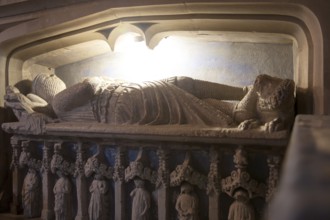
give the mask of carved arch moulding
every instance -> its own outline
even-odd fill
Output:
[[[323,64],[323,44],[322,33],[319,22],[313,12],[301,5],[296,4],[270,3],[193,3],[127,7],[113,7],[112,2],[103,2],[96,6],[71,6],[67,8],[74,12],[65,15],[61,14],[61,19],[55,19],[61,12],[57,10],[50,10],[34,19],[20,24],[3,32],[0,41],[0,46],[6,55],[6,62],[2,70],[5,77],[1,89],[22,79],[22,68],[25,61],[29,59],[58,49],[91,42],[98,42],[111,51],[114,47],[116,41],[121,34],[128,32],[132,32],[141,36],[150,48],[154,48],[163,38],[173,35],[187,35],[196,37],[209,36],[227,36],[224,40],[233,39],[233,36],[248,37],[256,41],[290,41],[296,49],[296,62],[294,68],[294,79],[298,88],[298,109],[305,109],[301,112],[311,112],[320,113],[324,112]],[[314,102],[314,109],[307,109],[307,103]]]

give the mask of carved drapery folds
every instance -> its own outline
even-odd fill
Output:
[[[131,83],[125,83],[120,80],[111,80],[100,77],[88,78],[68,88],[63,81],[54,74],[38,74],[32,81],[32,90],[26,92],[29,94],[22,93],[16,86],[8,86],[6,90],[5,105],[11,108],[15,113],[20,122],[13,123],[4,123],[1,127],[9,133],[32,134],[47,134],[47,125],[65,121],[78,122],[83,122],[107,123],[111,125],[172,125],[177,124],[186,125],[210,126],[238,130],[245,130],[259,128],[267,132],[273,132],[290,129],[294,115],[294,92],[295,88],[294,81],[290,79],[283,79],[263,74],[257,76],[253,85],[249,86],[248,92],[244,87],[234,87],[213,82],[203,81],[187,77],[173,77],[168,79]],[[235,102],[222,102],[229,99]],[[212,99],[213,104],[205,100]]]

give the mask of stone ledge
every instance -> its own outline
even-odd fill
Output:
[[[45,128],[45,135],[76,136],[90,138],[109,138],[143,140],[171,141],[186,142],[217,143],[240,144],[266,144],[269,146],[286,145],[289,135],[289,131],[282,131],[271,133],[269,133],[260,129],[247,130],[243,131],[236,128],[203,127],[197,126],[173,125],[154,125],[150,126],[146,125],[123,125],[109,126],[108,124],[90,123],[65,122],[63,123],[55,123],[47,124]]]
[[[282,179],[275,197],[270,207],[269,216],[268,220],[305,220],[316,219],[321,220],[330,219],[330,208],[329,210],[330,199],[330,116],[308,115],[299,115],[296,119],[283,167]]]

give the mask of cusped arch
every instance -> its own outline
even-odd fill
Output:
[[[126,33],[134,33],[138,35],[143,38],[143,40],[145,39],[145,35],[142,29],[141,29],[137,26],[133,24],[125,23],[121,23],[111,31],[108,37],[108,41],[111,48],[114,50],[117,39],[122,35]]]

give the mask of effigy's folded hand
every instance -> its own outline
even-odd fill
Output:
[[[249,119],[247,120],[246,120],[240,123],[238,127],[238,129],[243,130],[248,130],[256,128],[260,126],[260,121],[256,119]]]
[[[30,113],[34,112],[32,109],[32,103],[24,94],[20,93],[18,89],[14,87],[11,86],[11,88],[7,88],[6,93],[4,97],[5,102],[5,106],[10,108],[14,110],[23,111],[27,111],[25,112]]]
[[[282,120],[280,119],[282,118],[276,118],[274,119],[269,122],[265,123],[264,128],[265,126],[265,131],[269,132],[270,133],[281,130],[284,128],[284,124]]]
[[[6,89],[6,94],[4,96],[4,100],[8,102],[19,101],[19,97],[21,93],[20,92],[16,87],[12,86],[8,86]]]

